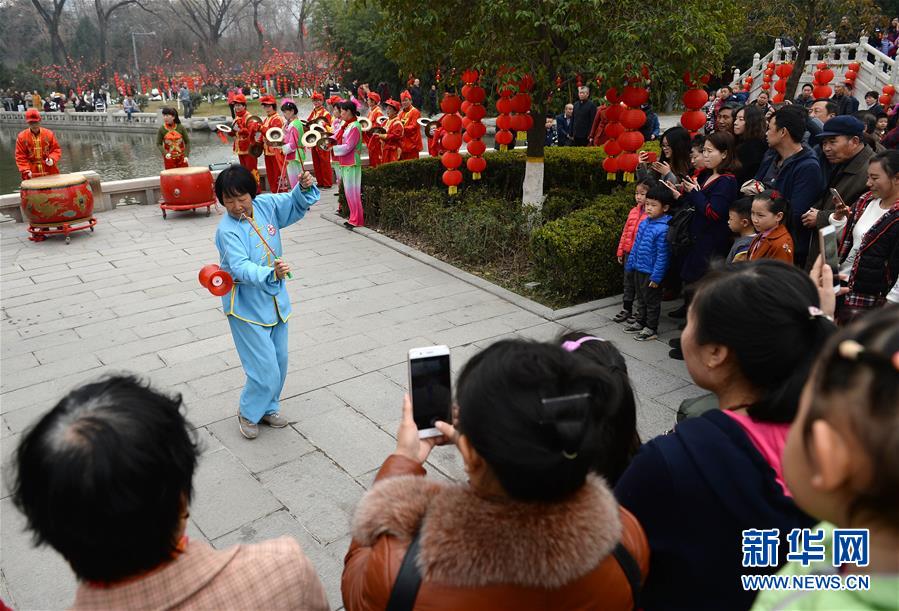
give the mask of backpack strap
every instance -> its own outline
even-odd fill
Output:
[[[422,577],[417,565],[417,559],[419,554],[421,529],[419,529],[406,551],[387,604],[386,611],[411,611],[414,607],[416,598],[421,585]]]
[[[614,549],[612,553],[619,564],[630,586],[632,592],[633,606],[635,610],[640,608],[640,596],[642,588],[641,579],[641,572],[637,562],[620,541]]]

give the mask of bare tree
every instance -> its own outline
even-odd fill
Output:
[[[305,36],[305,24],[311,13],[316,0],[297,0],[296,10],[292,9],[292,13],[297,20],[297,43],[298,51],[301,55],[305,55],[305,49],[306,45]]]
[[[265,41],[265,33],[259,19],[259,9],[266,0],[248,0],[252,8],[253,27],[257,37],[257,43],[260,54],[263,49]]]
[[[46,26],[50,37],[51,47],[51,55],[55,64],[62,64],[64,59],[64,52],[65,46],[61,38],[59,31],[62,13],[66,0],[50,0],[53,7],[45,6],[41,0],[31,0]]]
[[[105,78],[108,73],[107,67],[108,35],[110,18],[115,11],[130,5],[135,5],[149,12],[145,4],[142,0],[120,0],[104,8],[104,0],[94,0],[94,5],[97,17],[99,36],[99,53],[101,68],[101,75]]]
[[[189,30],[200,39],[201,51],[207,63],[213,58],[223,34],[237,19],[241,10],[246,6],[246,0],[181,0],[177,3],[172,2],[168,4],[177,15],[187,17],[184,21]]]

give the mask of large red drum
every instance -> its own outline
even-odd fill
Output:
[[[163,170],[160,175],[160,189],[163,202],[167,204],[178,205],[203,204],[214,203],[215,198],[213,187],[214,183],[211,171],[206,167],[186,167]]]
[[[58,174],[23,181],[20,188],[21,200],[21,209],[24,217],[33,225],[69,224],[75,221],[92,218],[93,196],[91,188],[86,178],[79,174]]]

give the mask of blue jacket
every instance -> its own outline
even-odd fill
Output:
[[[559,146],[567,146],[572,144],[572,135],[571,131],[572,127],[572,118],[566,118],[564,112],[555,117],[557,136],[557,142]]]
[[[643,609],[737,610],[750,608],[755,592],[742,590],[740,574],[774,574],[778,567],[742,568],[742,530],[779,528],[779,565],[784,562],[788,547],[786,536],[792,528],[809,528],[816,522],[799,509],[778,484],[774,471],[738,423],[722,411],[716,409],[679,423],[671,433],[657,437],[643,446],[617,483],[615,493],[621,505],[633,513],[643,527],[650,545],[650,567],[640,601]]]
[[[802,150],[784,161],[779,170],[771,167],[779,158],[777,151],[771,148],[763,158],[755,179],[765,183],[768,188],[776,188],[789,202],[789,221],[788,225],[794,244],[794,264],[800,268],[805,265],[811,239],[816,236],[815,232],[802,226],[801,216],[820,200],[827,186],[826,179],[819,160],[811,148],[804,144]]]
[[[731,233],[727,225],[729,206],[737,198],[739,189],[734,176],[730,174],[719,175],[716,179],[710,182],[710,174],[701,174],[699,181],[704,186],[700,189],[688,192],[681,199],[685,201],[685,205],[693,206],[696,210],[691,219],[690,232],[694,242],[684,259],[681,270],[681,278],[687,283],[696,281],[706,273],[711,259],[717,257],[724,257],[729,251],[731,244]]]
[[[650,275],[650,281],[660,284],[668,270],[670,257],[670,247],[667,241],[668,223],[671,218],[669,214],[665,214],[657,219],[646,218],[639,225],[632,249],[626,264],[625,271],[636,270]]]
[[[222,297],[224,313],[249,323],[265,326],[275,326],[279,321],[286,322],[291,314],[291,305],[284,281],[276,278],[273,267],[274,261],[250,223],[254,223],[277,256],[281,257],[283,249],[279,230],[296,222],[303,217],[310,206],[319,201],[320,193],[316,185],[304,192],[299,184],[289,193],[258,195],[253,202],[253,220],[238,220],[227,214],[221,219],[215,235],[215,243],[220,255],[220,266],[231,275],[235,282],[233,289]]]

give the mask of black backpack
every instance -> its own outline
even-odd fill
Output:
[[[693,245],[693,238],[690,231],[690,227],[695,210],[694,206],[686,206],[676,212],[669,221],[668,225],[667,240],[671,248],[672,255],[676,257],[684,257]]]

